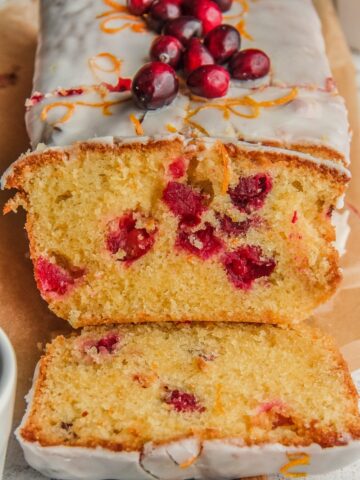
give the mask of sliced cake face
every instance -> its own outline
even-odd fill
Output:
[[[76,326],[130,321],[189,320],[220,320],[291,323],[305,318],[310,311],[332,294],[339,280],[338,256],[331,243],[334,239],[331,212],[347,181],[345,170],[336,164],[272,148],[199,142],[183,143],[180,139],[146,143],[88,144],[64,151],[50,150],[21,159],[6,178],[6,187],[17,187],[22,192],[8,207],[14,209],[16,202],[24,205],[28,212],[27,225],[36,280],[41,293],[53,311]]]
[[[323,448],[344,445],[360,437],[360,419],[357,407],[357,396],[344,362],[329,339],[322,337],[317,331],[307,328],[288,330],[272,326],[220,324],[183,324],[176,327],[165,323],[89,329],[83,331],[81,335],[68,338],[59,337],[50,345],[40,363],[39,372],[28,413],[19,432],[22,442],[38,442],[42,447],[61,446],[103,447],[115,451],[141,451],[150,441],[156,446],[182,439],[194,437],[201,441],[212,440],[236,441],[244,446],[278,443],[285,446],[305,447],[315,443]]]

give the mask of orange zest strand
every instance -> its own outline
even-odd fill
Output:
[[[302,465],[310,465],[310,455],[303,453],[297,453],[295,454],[287,454],[289,462],[282,467],[281,467],[279,472],[286,478],[297,478],[306,477],[308,473],[302,472],[289,472],[289,469]]]
[[[170,132],[172,133],[176,133],[177,131],[176,127],[173,125],[169,123],[169,124],[166,125],[166,129]]]
[[[179,463],[180,468],[185,469],[189,467],[195,463],[198,458],[200,453],[196,455],[195,455],[186,461],[180,464]]]
[[[259,117],[262,108],[269,108],[283,105],[295,99],[298,94],[298,90],[295,86],[288,94],[273,100],[263,101],[258,101],[248,95],[243,97],[235,98],[229,98],[222,101],[207,103],[202,99],[200,100],[196,97],[190,97],[194,100],[204,104],[188,112],[187,121],[194,116],[203,110],[208,109],[213,109],[222,110],[224,114],[224,118],[229,118],[229,113],[242,117],[251,119]],[[245,107],[249,109],[251,113],[245,113],[234,108],[236,107]]]
[[[114,9],[114,10],[121,11],[127,11],[127,7],[118,3],[117,1],[113,0],[103,0],[103,3],[108,6]]]
[[[115,55],[107,52],[103,52],[91,57],[88,61],[89,67],[97,81],[102,81],[101,77],[98,75],[97,71],[108,73],[114,73],[117,79],[120,75],[122,61],[118,59]],[[100,65],[97,61],[100,58],[104,58],[108,59],[111,65],[108,69]]]
[[[236,28],[243,37],[251,41],[255,40],[254,39],[252,35],[247,31],[246,27],[246,23],[244,19],[242,19],[237,23]]]
[[[227,21],[229,20],[244,16],[249,10],[249,4],[247,0],[234,0],[241,6],[241,10],[239,13],[232,15],[224,15],[223,19]]]
[[[60,107],[64,107],[68,109],[68,110],[61,118],[49,124],[53,126],[59,124],[64,123],[70,120],[73,115],[75,111],[75,106],[82,106],[94,108],[101,108],[103,115],[112,115],[110,108],[115,105],[123,103],[130,100],[130,98],[123,99],[114,101],[94,102],[86,102],[82,101],[72,102],[55,102],[44,107],[41,113],[41,120],[46,122],[49,112],[55,108]]]
[[[230,20],[238,20],[238,23],[236,24],[236,28],[243,37],[249,40],[253,40],[253,38],[251,34],[247,31],[246,25],[246,21],[244,17],[245,15],[249,10],[249,4],[247,0],[236,0],[236,2],[240,4],[241,8],[241,10],[238,14],[228,15],[224,16],[224,19],[226,22]]]
[[[185,122],[195,129],[201,131],[199,132],[206,136],[210,136],[206,129],[202,127],[202,126],[195,122],[190,120],[189,118],[185,118]]]
[[[224,409],[222,401],[222,386],[221,384],[217,384],[216,387],[215,400],[214,411],[219,414],[220,414],[224,413]]]
[[[126,29],[129,28],[136,32],[144,32],[146,29],[145,25],[142,20],[138,18],[132,19],[132,16],[126,14],[116,13],[108,17],[103,20],[100,24],[100,29],[105,33],[110,34],[114,34]],[[125,23],[123,25],[115,27],[108,27],[108,23],[115,20],[126,20],[128,19],[133,21]]]
[[[219,142],[218,141],[218,145],[220,152],[222,160],[223,168],[223,172],[222,189],[221,187],[222,194],[226,194],[226,193],[228,189],[230,180],[229,161],[229,156],[227,151],[223,143]]]
[[[274,100],[266,101],[256,102],[259,107],[270,107],[283,105],[287,103],[288,103],[296,98],[298,94],[298,88],[294,87],[288,94],[284,96]]]
[[[136,134],[139,136],[140,136],[144,135],[144,131],[142,126],[140,122],[137,117],[133,114],[129,114],[131,115],[129,117],[134,126]]]
[[[146,31],[146,27],[145,23],[143,19],[129,13],[127,7],[123,5],[120,5],[117,1],[113,0],[103,0],[103,3],[112,9],[100,14],[95,18],[102,19],[99,26],[102,32],[108,34],[114,34],[129,28],[133,31],[137,33],[141,33]],[[118,20],[125,20],[126,22],[119,26],[109,26],[109,23]]]
[[[48,116],[49,111],[53,110],[55,108],[59,107],[63,107],[67,109],[66,113],[59,119],[54,122],[49,123],[53,126],[57,124],[61,124],[67,122],[73,115],[75,109],[75,105],[74,103],[64,102],[54,102],[54,103],[46,105],[42,110],[41,115],[41,119],[42,121],[46,121]]]

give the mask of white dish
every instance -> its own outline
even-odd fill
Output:
[[[0,479],[2,479],[3,472],[8,439],[10,434],[11,429],[15,397],[16,379],[17,373],[15,353],[9,339],[0,327]]]

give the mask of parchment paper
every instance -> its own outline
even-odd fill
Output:
[[[352,167],[353,179],[347,195],[347,206],[351,210],[350,221],[352,231],[348,244],[348,250],[342,261],[344,272],[344,281],[336,296],[326,305],[321,307],[312,321],[334,336],[352,369],[360,368],[360,212],[360,131],[354,68],[351,61],[351,57],[330,0],[314,0],[322,20],[326,44],[334,75],[340,91],[346,100],[353,132],[352,157]],[[47,308],[36,289],[28,253],[28,244],[24,230],[24,213],[14,215],[0,216],[0,324],[8,334],[16,350],[18,365],[18,384],[14,423],[18,424],[24,411],[24,396],[30,386],[34,367],[41,353],[41,345],[59,333],[69,330],[65,322],[56,318]],[[0,9],[0,168],[1,172],[22,153],[29,148],[24,122],[24,101],[30,92],[37,31],[37,10],[35,0],[13,0]],[[12,438],[10,443],[8,467],[5,471],[5,480],[26,480],[42,478],[26,466]],[[9,192],[0,192],[0,209],[9,196]],[[337,477],[349,480],[357,477]]]

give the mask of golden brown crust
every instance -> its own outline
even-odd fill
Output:
[[[323,159],[331,160],[346,166],[348,163],[343,155],[337,151],[331,148],[326,146],[310,144],[286,143],[278,141],[262,141],[262,145],[267,146],[273,147],[280,148],[291,151],[296,151],[302,153],[309,154],[315,157]],[[248,143],[252,143],[243,138],[239,138],[239,140],[244,141]]]
[[[343,383],[346,387],[348,398],[351,402],[351,407],[348,413],[352,420],[345,423],[343,432],[331,427],[319,428],[314,421],[309,425],[304,425],[299,418],[296,426],[297,438],[289,440],[285,436],[281,443],[285,446],[300,447],[307,447],[314,443],[318,444],[323,448],[345,445],[349,442],[349,435],[352,440],[360,440],[360,416],[357,404],[358,396],[356,389],[352,381],[348,366],[335,344],[333,339],[316,328],[301,324],[287,329],[298,332],[300,336],[310,336],[314,343],[321,342],[323,347],[330,353],[335,365],[333,370],[334,374],[341,375]],[[52,343],[47,345],[45,355],[41,358],[38,375],[36,382],[31,410],[25,424],[20,431],[24,440],[31,442],[37,442],[42,446],[61,446],[95,448],[101,447],[114,452],[127,451],[140,451],[144,446],[143,442],[139,449],[139,441],[123,443],[102,440],[91,436],[83,439],[71,438],[65,442],[44,433],[37,421],[37,410],[46,380],[47,369],[51,362],[57,344],[64,344],[67,339],[63,336],[59,336]],[[198,438],[200,442],[207,440],[224,440],[233,441],[218,430],[205,428],[200,430],[191,428],[186,434],[174,435],[159,442],[154,442],[154,445],[160,445],[193,437]],[[275,442],[265,435],[260,441],[254,441],[250,434],[240,439],[248,446]],[[274,328],[284,328],[280,325]]]
[[[22,190],[23,179],[26,172],[32,171],[46,164],[49,165],[59,162],[69,161],[76,152],[96,152],[104,154],[119,154],[125,150],[140,151],[144,152],[151,148],[170,150],[181,150],[185,147],[180,139],[174,139],[172,140],[152,140],[145,143],[138,142],[130,143],[115,143],[111,145],[103,143],[97,143],[93,142],[89,143],[83,142],[68,148],[62,148],[50,149],[40,152],[35,152],[21,156],[18,161],[14,163],[12,173],[7,176],[5,184],[5,189],[16,188]],[[289,155],[278,151],[272,151],[250,150],[237,145],[228,143],[225,146],[231,154],[236,153],[262,166],[280,162],[290,163],[297,166],[302,166],[306,165],[310,170],[320,172],[322,175],[334,177],[339,184],[339,188],[344,187],[350,179],[344,174],[323,164],[318,164],[306,159],[294,158],[294,151],[289,151]],[[200,139],[193,141],[193,144],[199,146],[204,142]],[[323,158],[327,158],[325,154]]]

